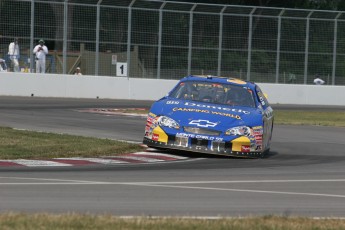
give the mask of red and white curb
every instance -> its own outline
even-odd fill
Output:
[[[26,159],[8,160],[0,160],[0,167],[20,166],[27,167],[45,167],[76,166],[99,165],[110,165],[129,164],[152,163],[159,163],[171,161],[185,160],[189,158],[185,157],[168,154],[153,152],[145,151],[147,152],[139,152],[121,155],[96,158],[84,158],[80,157],[64,158],[55,158],[47,160],[30,160]]]

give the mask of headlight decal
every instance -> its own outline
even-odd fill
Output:
[[[252,133],[251,129],[247,126],[239,126],[237,127],[233,127],[227,130],[226,130],[225,134],[227,135],[236,136],[246,136],[248,137],[252,135]]]
[[[159,126],[167,127],[177,129],[181,128],[180,127],[179,123],[178,123],[173,119],[166,116],[160,116],[157,121]]]

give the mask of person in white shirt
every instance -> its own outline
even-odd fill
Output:
[[[315,85],[322,85],[326,82],[320,78],[319,74],[315,74],[317,75],[314,77],[316,77],[313,82],[314,82]]]
[[[46,55],[48,54],[48,50],[47,46],[44,45],[45,41],[41,39],[40,41],[39,39],[39,44],[34,47],[33,53],[35,54],[36,64],[36,73],[45,73],[46,65]]]
[[[10,59],[12,63],[14,68],[14,72],[19,72],[19,63],[18,59],[20,58],[20,53],[18,41],[18,38],[15,38],[14,41],[9,44],[8,54]]]
[[[75,75],[82,75],[80,67],[77,67],[75,73]]]

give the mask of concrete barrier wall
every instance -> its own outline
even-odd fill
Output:
[[[86,98],[130,99],[139,100],[156,100],[167,94],[177,82],[176,80],[143,79],[139,78],[110,77],[92,76],[59,75],[49,74],[18,73],[0,72],[0,95],[5,96],[26,96],[49,97]],[[312,105],[334,105],[345,106],[345,86],[309,85],[277,84],[273,84],[259,83],[259,85],[268,96],[270,103],[275,104],[289,104]]]

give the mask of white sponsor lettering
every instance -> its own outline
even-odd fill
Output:
[[[211,109],[215,109],[225,111],[241,113],[246,114],[250,114],[250,112],[248,111],[243,110],[239,109],[230,108],[218,106],[207,105],[205,104],[200,104],[189,102],[185,102],[184,105],[187,106],[203,108]]]
[[[178,133],[177,132],[176,137],[180,137],[193,138],[206,140],[215,141],[219,141],[217,142],[223,141],[223,138],[217,137],[208,136],[204,135],[196,134],[198,135],[194,134],[182,133]]]
[[[179,104],[179,101],[167,101],[166,104]]]

